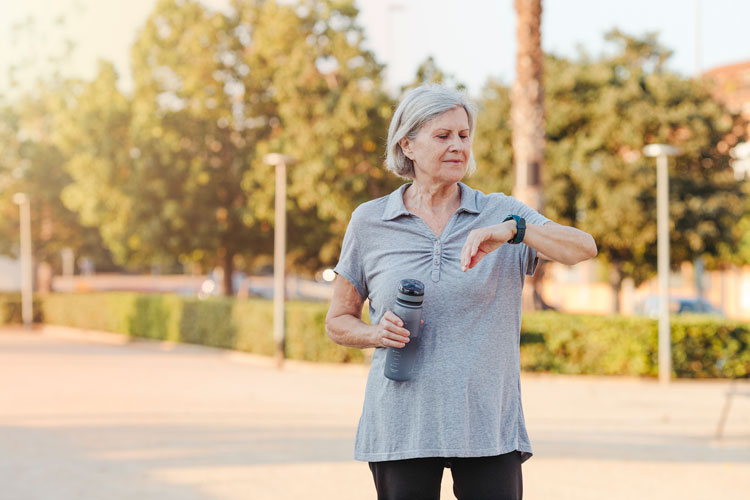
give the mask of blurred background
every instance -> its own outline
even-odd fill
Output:
[[[542,53],[535,60],[543,71],[543,97],[536,100],[544,114],[534,127],[545,131],[537,153],[513,153],[512,84],[534,76],[516,75],[516,15],[512,1],[431,2],[261,1],[69,1],[2,4],[0,160],[0,290],[20,289],[18,206],[11,200],[16,192],[29,194],[36,289],[39,293],[114,290],[268,296],[272,269],[274,172],[262,159],[268,152],[281,152],[298,160],[289,173],[287,200],[290,295],[323,300],[328,296],[322,271],[335,265],[349,214],[359,203],[386,194],[400,183],[382,169],[386,128],[395,104],[406,89],[430,80],[465,89],[482,108],[473,146],[480,168],[466,183],[486,191],[514,192],[514,168],[519,156],[537,155],[544,214],[592,233],[599,245],[600,257],[574,268],[551,264],[536,287],[542,307],[581,313],[649,313],[656,287],[656,169],[640,151],[647,143],[664,142],[683,148],[670,167],[671,293],[679,300],[737,319],[750,319],[750,246],[747,189],[747,119],[750,107],[750,54],[737,36],[750,6],[735,2],[546,2],[542,15]],[[528,106],[518,94],[517,109]]]
[[[324,320],[336,263],[349,217],[358,204],[389,193],[401,183],[382,166],[389,120],[404,91],[432,81],[465,90],[481,109],[472,145],[479,169],[463,182],[483,191],[512,193],[551,219],[592,233],[600,249],[597,259],[571,267],[548,262],[526,288],[521,350],[527,420],[538,455],[528,468],[531,498],[742,498],[748,487],[750,397],[738,380],[750,375],[750,47],[744,39],[750,3],[728,0],[463,0],[98,0],[0,2],[0,326],[0,390],[10,403],[0,407],[0,435],[11,445],[0,459],[13,498],[53,498],[40,489],[52,477],[65,477],[69,498],[100,498],[89,489],[117,481],[123,498],[248,498],[309,498],[309,484],[325,498],[371,498],[370,474],[349,456],[371,351],[338,347],[325,336]],[[671,390],[651,383],[658,372],[657,160],[642,152],[653,143],[674,146],[668,161],[669,272],[664,272],[671,323]],[[274,234],[285,216],[285,337],[273,336]],[[25,318],[21,289],[32,289],[37,339],[12,326]],[[268,362],[280,348],[282,358],[317,362],[277,370]],[[232,351],[184,351],[188,342]],[[284,163],[286,193],[278,198],[280,162]],[[292,482],[275,465],[298,467]],[[639,377],[560,377],[556,374]]]

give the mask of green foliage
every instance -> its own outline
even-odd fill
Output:
[[[279,151],[297,158],[299,162],[289,170],[289,234],[290,258],[297,266],[312,270],[335,263],[350,214],[359,203],[387,194],[399,184],[398,179],[386,173],[382,166],[383,149],[393,103],[382,90],[381,67],[364,47],[364,34],[356,22],[357,10],[352,1],[302,0],[293,5],[275,1],[237,2],[239,25],[252,32],[252,40],[241,58],[251,70],[245,84],[253,88],[274,89],[267,101],[273,107],[271,136],[259,146],[258,153]],[[242,183],[255,194],[249,201],[257,217],[271,221],[272,191],[270,171],[256,162],[256,168],[247,171]]]
[[[48,323],[121,333],[132,336],[195,343],[266,355],[274,354],[272,302],[257,299],[243,300],[220,298],[202,301],[170,295],[147,295],[131,293],[90,293],[86,294],[52,294],[43,301],[44,321]],[[521,366],[523,370],[569,374],[656,376],[658,371],[658,329],[656,320],[637,317],[568,315],[554,312],[537,312],[524,315],[521,336]],[[672,318],[673,373],[680,378],[750,377],[750,324],[703,316],[682,316]],[[333,343],[324,332],[327,304],[292,301],[286,305],[286,354],[288,358],[314,361],[363,363],[366,358],[362,350],[343,347]]]
[[[152,295],[132,294],[127,296],[132,305],[127,320],[128,327],[127,332],[130,336],[158,339],[172,341],[179,341],[192,342],[190,336],[181,335],[183,331],[181,318],[187,313],[187,304],[178,297],[171,295]]]
[[[636,317],[567,315],[553,312],[540,312],[523,316],[521,363],[523,370],[573,374],[650,376],[658,375],[658,325],[656,320]],[[679,378],[733,378],[750,376],[750,323],[741,323],[708,316],[681,316],[671,318],[673,375]]]
[[[289,260],[300,270],[312,272],[335,261],[350,212],[361,202],[388,193],[398,182],[381,169],[381,144],[393,104],[381,88],[381,67],[363,46],[364,36],[356,22],[357,10],[351,1],[306,0],[293,3],[257,0],[235,1],[230,12],[212,11],[196,1],[160,0],[143,26],[132,49],[134,92],[131,98],[117,91],[117,76],[109,64],[102,64],[94,81],[77,84],[74,103],[63,118],[58,141],[71,157],[65,164],[75,183],[64,191],[65,205],[79,212],[86,225],[97,226],[120,263],[141,265],[169,259],[223,267],[229,277],[235,261],[249,263],[271,252],[274,197],[274,170],[262,161],[267,152],[283,152],[299,160],[288,172]]]
[[[236,329],[234,324],[232,311],[234,304],[232,300],[226,299],[216,299],[203,301],[196,299],[182,299],[182,312],[179,323],[180,341],[224,348],[233,348],[235,343]]]
[[[599,247],[599,256],[612,266],[613,285],[618,286],[624,277],[632,277],[637,285],[653,275],[656,267],[656,172],[654,159],[644,157],[640,151],[648,143],[667,143],[682,147],[683,154],[670,162],[671,261],[676,265],[702,255],[719,257],[725,262],[736,250],[743,235],[737,223],[748,208],[747,195],[733,177],[728,156],[717,149],[717,144],[734,128],[736,119],[712,99],[706,82],[684,78],[666,71],[663,66],[670,53],[658,44],[654,35],[636,38],[614,31],[607,38],[620,47],[614,54],[593,60],[584,55],[577,62],[549,55],[545,62],[546,145],[544,179],[545,214],[555,221],[581,228],[593,235]],[[511,185],[512,150],[510,141],[508,89],[491,81],[484,89],[482,105],[485,115],[479,118],[475,146],[479,167],[475,183],[483,189],[509,190]]]
[[[502,192],[508,194],[512,193],[513,181],[513,158],[510,119],[510,90],[498,81],[491,81],[483,88],[473,144],[473,151],[477,165],[477,171],[465,180],[467,184],[484,192]]]
[[[530,371],[546,371],[556,373],[610,375],[657,375],[656,364],[657,326],[655,321],[643,318],[631,318],[615,316],[596,316],[568,315],[552,312],[539,312],[523,316],[522,337],[521,361],[522,369]]]
[[[62,189],[71,183],[71,177],[60,167],[66,160],[66,153],[58,147],[53,138],[57,129],[56,118],[66,106],[66,98],[70,90],[64,82],[40,82],[33,90],[17,98],[11,106],[0,108],[0,254],[18,255],[19,213],[18,206],[13,203],[13,195],[17,192],[24,192],[29,196],[31,211],[32,251],[37,262],[49,262],[59,271],[60,266],[59,251],[66,247],[72,248],[77,254],[90,255],[100,267],[111,267],[111,259],[106,251],[102,250],[98,231],[83,226],[79,221],[78,215],[63,205],[60,196]]]
[[[71,176],[73,182],[64,186],[60,196],[66,207],[78,213],[83,224],[97,229],[107,247],[119,264],[150,263],[153,256],[158,257],[162,253],[153,249],[149,252],[133,243],[129,236],[137,230],[133,207],[136,201],[128,196],[138,189],[137,180],[132,177],[130,168],[132,145],[129,129],[131,118],[131,101],[117,89],[117,75],[111,63],[100,62],[97,75],[91,82],[71,82],[71,105],[60,110],[56,117],[55,143],[65,154],[64,170]]]
[[[134,306],[139,294],[128,292],[109,292],[107,293],[61,294],[50,294],[45,298],[42,306],[45,323],[131,335],[136,335],[132,328],[138,328],[138,332],[145,333],[149,328],[137,318],[138,309]],[[156,332],[161,329],[156,327]]]
[[[273,328],[273,311],[272,304],[263,300],[237,300],[235,304],[233,319],[236,329],[234,349],[242,351],[271,356],[275,351],[275,346],[272,334]],[[286,321],[290,322],[291,307],[286,308]],[[287,329],[287,336],[293,335],[291,331]]]
[[[673,319],[671,327],[672,333],[674,371],[678,377],[689,378],[746,377],[750,376],[750,324],[701,317]]]
[[[3,294],[0,294],[0,325],[9,324],[19,324],[23,322],[22,317],[22,301],[20,293]],[[43,321],[43,316],[41,306],[41,300],[35,296],[32,300],[32,305],[33,323],[39,323]]]
[[[459,82],[453,74],[445,73],[437,64],[433,56],[428,56],[417,68],[414,80],[410,83],[401,87],[401,93],[403,95],[407,91],[424,84],[438,84],[464,91],[466,90],[465,84]]]
[[[216,298],[201,300],[170,295],[107,292],[76,294],[51,294],[43,301],[44,321],[53,324],[120,333],[128,336],[198,344],[268,355],[274,354],[272,302],[257,299],[239,300],[228,298]],[[361,350],[339,346],[328,339],[324,327],[327,304],[290,301],[286,307],[286,356],[291,359],[334,362],[364,362],[365,356]]]

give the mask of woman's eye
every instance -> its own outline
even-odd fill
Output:
[[[439,135],[438,138],[445,139],[449,136],[446,135]]]

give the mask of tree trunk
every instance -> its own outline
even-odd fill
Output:
[[[511,94],[511,122],[513,131],[512,140],[515,168],[514,196],[536,210],[541,210],[543,206],[542,189],[542,175],[545,131],[543,92],[543,55],[541,45],[541,15],[542,11],[541,0],[515,0],[515,7],[517,14],[517,51],[516,77]]]
[[[41,261],[36,268],[36,291],[41,296],[46,296],[52,291],[53,271],[52,265],[46,261]]]
[[[511,90],[511,112],[512,140],[515,168],[513,196],[539,212],[543,209],[542,176],[545,128],[543,94],[543,55],[541,45],[541,19],[542,9],[541,0],[515,0],[515,8],[517,15],[517,50],[516,79]],[[524,297],[524,306],[538,311],[543,303],[541,299],[541,279],[543,274],[539,268],[538,276],[530,279],[530,287],[525,288]]]
[[[234,255],[225,248],[220,248],[218,252],[219,260],[221,266],[223,270],[223,292],[224,296],[230,297],[234,295],[232,276],[234,271],[233,264],[233,259]]]
[[[613,314],[619,314],[621,311],[620,303],[623,279],[622,272],[618,264],[610,264],[609,275],[609,282],[612,289],[613,300],[612,307]]]
[[[532,302],[530,306],[531,310],[555,310],[556,308],[546,302],[543,297],[542,293],[542,284],[544,280],[545,272],[545,268],[540,262],[533,277],[530,277],[533,281],[534,286],[530,288]]]

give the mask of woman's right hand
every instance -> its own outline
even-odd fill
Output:
[[[379,347],[390,347],[403,348],[409,341],[409,337],[410,333],[407,329],[403,328],[404,323],[396,314],[388,309],[376,326],[375,324],[375,344]]]

